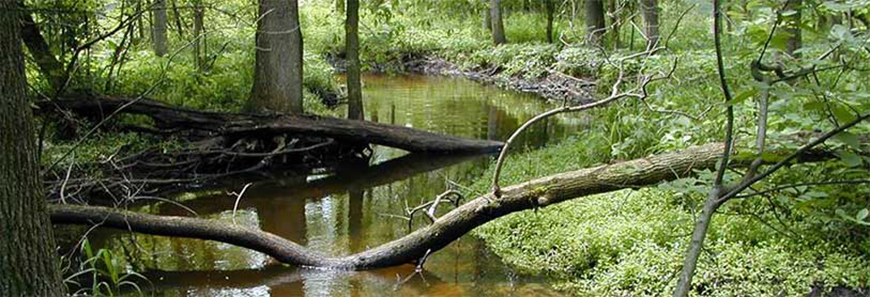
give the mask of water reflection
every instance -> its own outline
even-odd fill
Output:
[[[269,231],[329,255],[346,255],[376,246],[407,234],[407,221],[400,217],[406,209],[427,201],[443,191],[449,181],[468,185],[479,178],[492,157],[421,155],[407,155],[399,150],[376,147],[370,160],[337,168],[328,176],[291,176],[253,182],[241,199],[227,192],[241,191],[243,184],[230,184],[227,189],[179,201],[199,216]],[[399,285],[399,280],[412,274],[415,268],[409,265],[365,272],[318,271],[283,266],[263,254],[216,242],[137,235],[116,231],[99,231],[92,236],[92,241],[112,248],[126,256],[131,267],[147,273],[158,296],[379,296],[390,295],[437,296],[478,295],[501,296],[554,295],[540,278],[518,276],[506,267],[474,238],[467,236],[431,256],[427,261],[424,272]],[[526,119],[549,108],[539,99],[486,87],[460,79],[414,76],[364,76],[367,120],[403,125],[436,132],[478,138],[504,140]],[[535,148],[566,137],[582,128],[582,118],[556,117],[533,127],[520,141],[518,148]],[[140,210],[165,215],[191,216],[187,210],[171,204],[153,204]]]

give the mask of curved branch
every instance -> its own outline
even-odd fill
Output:
[[[620,68],[618,80],[612,87],[612,92],[610,96],[604,99],[591,103],[574,106],[565,106],[550,110],[540,114],[528,120],[517,129],[513,133],[504,144],[499,154],[495,167],[492,183],[492,192],[496,198],[501,198],[501,190],[499,184],[500,177],[502,168],[507,156],[510,147],[517,137],[533,124],[539,121],[561,113],[576,112],[582,111],[598,107],[604,106],[619,99],[627,97],[635,97],[642,98],[643,95],[628,92],[622,93],[618,93],[619,87],[623,80],[624,70]],[[636,54],[622,59],[627,59],[634,58]],[[648,79],[642,83],[644,85],[649,81]],[[650,53],[654,51],[643,52]]]

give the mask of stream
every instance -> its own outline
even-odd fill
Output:
[[[376,146],[368,163],[346,165],[327,175],[295,176],[291,175],[246,181],[226,188],[178,195],[175,200],[185,207],[167,203],[152,204],[136,210],[164,215],[197,216],[266,230],[328,255],[345,255],[367,249],[408,234],[408,221],[401,217],[406,207],[413,207],[431,199],[445,190],[447,184],[469,185],[482,178],[490,179],[482,174],[494,156],[471,157],[411,155],[396,149]],[[151,283],[141,286],[159,296],[534,296],[558,296],[545,277],[520,275],[508,267],[470,234],[428,257],[423,273],[414,274],[415,267],[410,265],[360,272],[301,269],[280,265],[268,256],[231,245],[208,241],[131,234],[123,231],[98,229],[89,235],[93,246],[108,248],[125,260],[127,266],[144,273]],[[505,91],[459,78],[406,75],[364,75],[365,119],[447,134],[484,139],[504,140],[525,120],[554,106],[534,96]],[[582,130],[586,122],[581,116],[553,117],[530,128],[515,146],[517,152],[555,143]],[[237,198],[230,192],[240,192],[246,182],[251,182],[234,211]],[[413,225],[422,226],[428,222],[419,215]]]

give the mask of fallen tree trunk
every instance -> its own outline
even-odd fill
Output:
[[[118,97],[92,97],[90,98],[64,98],[60,100],[38,102],[39,109],[47,110],[59,108],[100,120],[120,109],[121,113],[144,115],[153,119],[157,128],[172,131],[193,131],[212,136],[224,136],[235,137],[254,134],[276,135],[287,134],[332,138],[339,141],[360,144],[377,144],[402,149],[412,152],[435,153],[496,153],[504,143],[494,141],[473,139],[439,134],[411,128],[368,121],[361,121],[309,115],[274,114],[270,115],[206,112],[172,106],[146,99],[134,99]]]
[[[714,168],[721,157],[723,144],[715,143],[690,148],[681,152],[664,154],[623,162],[552,175],[502,189],[502,197],[497,199],[490,194],[476,198],[439,218],[433,223],[410,234],[366,251],[344,257],[328,257],[268,232],[202,219],[151,215],[100,207],[64,205],[53,205],[49,206],[52,222],[56,224],[70,224],[97,225],[147,234],[193,238],[219,241],[255,250],[271,256],[284,263],[293,265],[339,269],[362,270],[400,265],[411,262],[442,248],[478,226],[497,218],[511,213],[550,205],[589,195],[629,188],[639,188],[678,178],[692,175],[695,170]],[[746,166],[751,160],[738,159],[732,162],[732,166]],[[818,156],[809,156],[802,161],[816,160]]]

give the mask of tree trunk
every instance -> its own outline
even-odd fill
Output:
[[[604,6],[602,0],[585,0],[586,25],[589,43],[598,44],[605,33],[605,23]]]
[[[786,25],[786,32],[790,35],[786,41],[786,52],[790,55],[797,58],[801,55],[795,52],[802,47],[802,31],[800,27],[802,20],[801,12],[803,4],[803,0],[792,0],[788,2],[785,10],[795,12],[792,14],[784,17]]]
[[[62,92],[68,81],[68,77],[62,63],[56,57],[51,51],[49,46],[41,33],[39,28],[32,17],[29,13],[21,13],[21,36],[24,42],[32,56],[41,74],[48,82],[55,94]]]
[[[501,0],[490,0],[490,11],[492,26],[492,35],[494,44],[498,45],[507,43],[507,40],[505,34],[503,21],[502,17]]]
[[[206,54],[204,46],[206,42],[205,30],[204,23],[205,11],[200,0],[195,2],[194,7],[194,23],[193,34],[194,42],[193,40],[194,52],[194,61],[198,71],[203,71],[205,62],[204,57]]]
[[[482,12],[483,18],[483,26],[486,31],[491,32],[492,30],[492,17],[490,9],[488,9],[488,5],[487,0],[483,0],[485,9],[484,8]]]
[[[660,182],[691,175],[698,170],[714,168],[722,154],[723,146],[720,142],[691,148],[681,152],[656,155],[640,159],[557,174],[537,179],[503,189],[500,199],[488,194],[470,201],[440,217],[433,223],[403,237],[365,251],[345,257],[329,257],[271,233],[205,219],[151,215],[99,207],[60,205],[50,205],[52,223],[91,225],[98,221],[101,226],[148,234],[215,240],[259,251],[273,257],[286,264],[315,267],[362,270],[401,265],[417,260],[429,251],[437,251],[482,224],[511,213],[548,206],[581,197],[623,189],[650,186]],[[736,160],[731,166],[746,166],[750,160]]]
[[[154,14],[152,28],[152,40],[155,54],[159,57],[163,56],[168,52],[167,37],[167,18],[165,2],[167,0],[154,0],[153,11]]]
[[[298,114],[303,113],[303,94],[302,90],[303,68],[303,41],[299,24],[298,5],[297,0],[259,0],[259,18],[256,36],[256,60],[254,82],[250,99],[247,109],[252,110],[267,110]]]
[[[554,43],[554,27],[553,29],[555,14],[555,0],[546,0],[545,7],[546,5],[547,23],[546,29],[547,39],[547,43]]]
[[[378,144],[415,152],[442,153],[496,153],[504,144],[500,142],[474,139],[438,134],[406,127],[367,121],[357,121],[328,117],[289,114],[277,115],[259,115],[206,112],[176,107],[145,99],[113,98],[108,97],[92,98],[77,98],[79,97],[37,102],[40,111],[47,111],[53,108],[60,108],[100,121],[123,106],[123,113],[145,115],[152,119],[157,129],[165,128],[172,129],[166,133],[191,133],[204,134],[216,137],[224,135],[235,137],[242,135],[268,135],[272,136],[284,134],[332,138],[339,141],[362,144]]]
[[[660,33],[659,32],[659,15],[658,0],[640,0],[640,4],[645,25],[644,29],[647,40],[647,51],[658,45]]]
[[[359,39],[358,34],[359,12],[359,0],[347,0],[346,14],[346,48],[347,70],[348,111],[347,118],[357,120],[364,120],[364,115],[361,84],[361,68],[359,56]]]
[[[26,94],[26,82],[23,55],[21,47],[21,14],[16,0],[1,0],[0,6],[0,59],[0,112],[0,180],[0,237],[0,296],[61,296],[66,294],[59,273],[58,257],[55,251],[55,244],[47,212],[39,169],[36,159],[35,138],[32,114]]]

